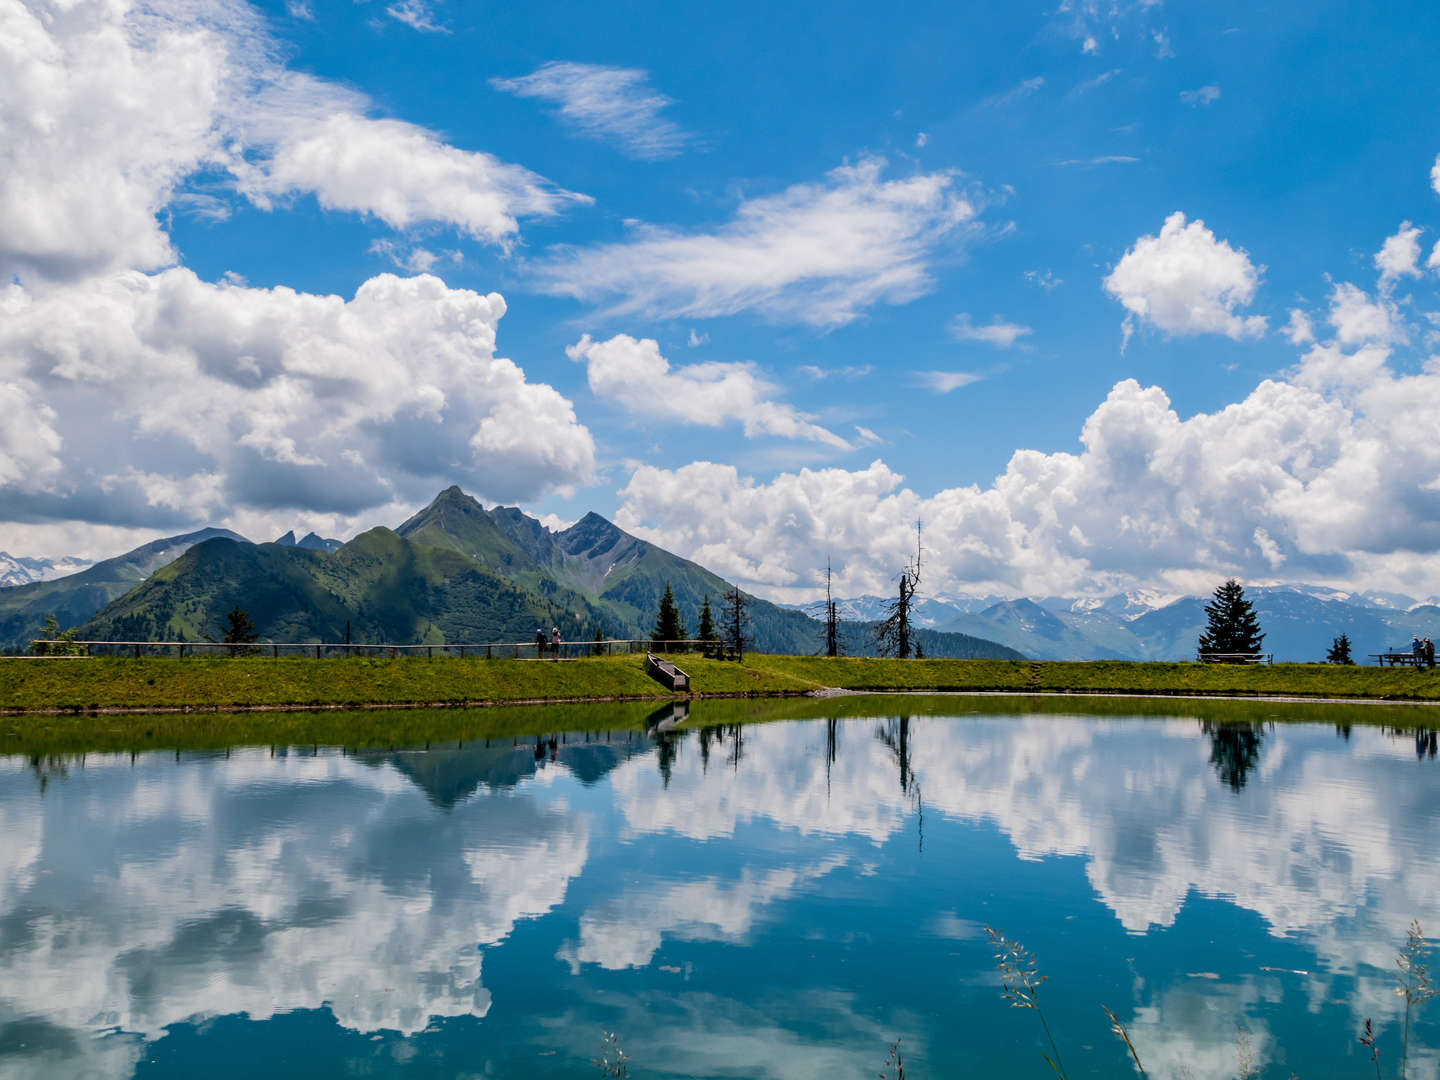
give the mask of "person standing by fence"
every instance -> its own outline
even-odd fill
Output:
[[[557,661],[560,657],[562,642],[561,636],[557,627],[552,627],[551,636],[551,643],[554,656]]]
[[[543,629],[537,627],[536,634],[537,659],[543,659],[545,655],[547,640]]]

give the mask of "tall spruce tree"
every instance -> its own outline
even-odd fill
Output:
[[[676,607],[671,586],[667,580],[664,593],[661,599],[654,628],[651,633],[651,641],[658,644],[680,641],[686,637],[686,630]],[[666,650],[670,647],[665,645]]]
[[[1198,651],[1203,654],[1230,654],[1226,662],[1242,662],[1244,654],[1258,654],[1265,635],[1261,630],[1253,606],[1245,599],[1243,587],[1234,579],[1230,579],[1215,590],[1213,601],[1206,603],[1207,627],[1198,640]]]
[[[697,635],[700,640],[708,645],[714,643],[717,639],[713,615],[709,600],[708,593],[704,597],[700,614]]]

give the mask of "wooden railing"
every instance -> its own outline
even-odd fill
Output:
[[[1197,661],[1203,663],[1234,663],[1273,664],[1273,654],[1267,653],[1237,653],[1197,652]]]
[[[266,642],[236,643],[201,641],[135,641],[34,639],[30,646],[45,646],[55,650],[53,655],[33,655],[35,659],[59,659],[67,657],[63,650],[84,647],[85,656],[131,653],[135,659],[158,655],[200,655],[202,650],[219,650],[229,656],[308,656],[316,659],[359,656],[457,655],[461,658],[564,659],[655,651],[666,652],[697,651],[710,644],[698,639],[659,641],[648,639],[618,639],[562,642],[557,645],[547,642],[542,650],[537,640],[518,642],[458,643],[428,645],[379,643],[375,644],[340,642]]]

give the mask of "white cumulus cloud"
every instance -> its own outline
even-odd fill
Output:
[[[343,515],[425,497],[455,480],[494,500],[525,499],[592,480],[595,445],[567,399],[495,353],[497,326],[506,309],[502,297],[449,288],[438,278],[379,275],[362,284],[353,298],[207,283],[178,267],[152,276],[136,272],[36,292],[15,284],[0,293],[0,395],[23,403],[27,425],[5,427],[23,437],[24,468],[6,469],[14,452],[0,442],[0,496],[12,521],[78,520],[125,525],[205,520],[289,507]]]
[[[1137,323],[1150,324],[1172,337],[1216,333],[1238,340],[1264,334],[1267,318],[1237,313],[1252,302],[1263,268],[1254,266],[1246,252],[1218,239],[1199,219],[1188,223],[1183,212],[1176,211],[1168,217],[1158,235],[1140,237],[1104,280],[1105,290],[1127,308],[1127,338]]]
[[[1424,231],[1405,220],[1400,226],[1396,233],[1385,240],[1380,250],[1374,257],[1374,264],[1380,272],[1380,281],[1382,289],[1388,287],[1401,277],[1418,277],[1422,275],[1418,263],[1421,251],[1418,237]]]
[[[1269,581],[1282,568],[1290,580],[1371,580],[1377,588],[1440,589],[1433,556],[1440,551],[1440,447],[1433,439],[1433,417],[1440,414],[1440,360],[1429,359],[1417,373],[1400,373],[1389,363],[1389,347],[1342,320],[1351,337],[1314,344],[1287,378],[1264,380],[1244,399],[1211,413],[1181,418],[1162,388],[1121,380],[1082,426],[1079,452],[1016,451],[994,482],[919,494],[880,459],[863,470],[804,469],[763,480],[742,475],[732,466],[701,461],[675,469],[641,467],[622,492],[621,526],[774,596],[809,598],[828,555],[835,560],[842,594],[885,593],[894,570],[910,556],[915,519],[924,520],[928,590],[979,588],[1036,595],[1109,592],[1159,585],[1178,591],[1206,589],[1218,574]]]
[[[1292,345],[1299,346],[1313,341],[1315,336],[1312,320],[1301,308],[1290,309],[1290,317],[1286,327],[1282,331]]]
[[[648,85],[648,73],[638,69],[551,60],[528,75],[515,78],[491,78],[491,86],[517,96],[540,100],[555,106],[561,119],[584,137],[617,143],[629,156],[649,160],[671,157],[681,152],[691,137],[661,112],[674,102]]]
[[[976,205],[956,188],[956,178],[949,172],[920,173],[903,179],[884,180],[885,161],[868,158],[833,170],[822,183],[795,185],[778,194],[743,200],[731,221],[711,231],[686,232],[657,226],[639,226],[633,239],[585,248],[566,249],[531,263],[532,280],[544,291],[588,301],[613,300],[609,316],[639,314],[657,318],[714,317],[752,310],[772,320],[832,328],[852,321],[876,303],[901,304],[930,290],[929,258],[940,245],[954,245],[951,235],[976,217]]]
[[[620,334],[600,343],[586,335],[565,351],[572,360],[585,363],[589,387],[597,396],[618,403],[637,416],[713,427],[740,422],[747,436],[766,435],[817,442],[840,449],[849,449],[851,444],[786,403],[773,400],[778,388],[763,379],[751,365],[742,363],[708,362],[673,367],[661,353],[657,341]]]
[[[0,6],[0,128],[5,134],[5,167],[0,170],[0,277],[65,279],[132,268],[153,271],[177,259],[159,216],[167,207],[219,217],[227,213],[225,176],[258,206],[301,193],[314,193],[325,207],[374,216],[397,229],[426,221],[451,225],[479,240],[503,245],[514,238],[520,218],[550,216],[585,200],[522,168],[481,152],[457,149],[422,127],[374,115],[370,100],[337,84],[287,71],[259,13],[239,0],[40,0],[13,2]],[[204,171],[208,188],[187,192],[186,181]]]

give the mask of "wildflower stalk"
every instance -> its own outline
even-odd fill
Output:
[[[1396,963],[1399,971],[1395,993],[1405,999],[1405,1003],[1400,1080],[1405,1080],[1412,1009],[1419,1006],[1434,995],[1427,964],[1428,946],[1418,921],[1413,921],[1407,933],[1406,944],[1397,957]]]
[[[1130,1053],[1133,1059],[1139,1074],[1143,1077],[1147,1075],[1139,1057],[1138,1052],[1131,1039],[1127,1030],[1124,1025],[1108,1007],[1102,1004],[1101,1007],[1111,1022],[1111,1030],[1121,1041]]]
[[[1002,982],[1004,998],[1014,1007],[1034,1010],[1042,1026],[1053,1056],[1042,1053],[1042,1057],[1060,1080],[1069,1080],[1058,1048],[1038,1000],[1038,988],[1048,977],[1038,972],[1034,956],[1021,943],[1006,939],[998,931],[987,925],[985,929],[997,961],[997,968],[1007,976]]]
[[[1370,1050],[1371,1054],[1370,1060],[1375,1066],[1377,1080],[1381,1080],[1381,1075],[1379,1061],[1379,1051],[1375,1044],[1375,1037],[1371,1018],[1367,1018],[1364,1023],[1362,1034],[1359,1038],[1360,1043]]]

